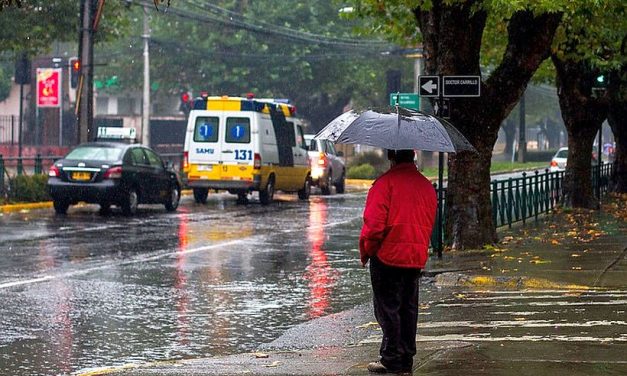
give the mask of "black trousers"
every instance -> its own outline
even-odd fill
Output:
[[[394,267],[384,264],[375,257],[370,259],[370,270],[373,292],[374,314],[383,332],[383,338],[380,349],[381,362],[389,371],[410,370],[413,364],[413,358],[416,353],[416,339],[420,269],[415,269]]]

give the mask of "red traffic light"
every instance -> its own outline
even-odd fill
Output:
[[[71,62],[71,66],[74,71],[80,71],[80,60],[76,59],[75,59]]]
[[[189,93],[185,92],[181,94],[181,100],[184,104],[185,103],[189,102],[190,98],[190,97]]]

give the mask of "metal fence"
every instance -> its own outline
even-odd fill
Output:
[[[562,188],[565,171],[551,172],[547,169],[542,173],[537,170],[531,174],[522,173],[522,177],[491,181],[491,191],[490,189],[493,223],[496,228],[507,226],[511,227],[513,223],[520,222],[524,223],[531,218],[537,220],[539,215],[548,212],[565,199]],[[614,165],[609,163],[592,166],[592,187],[598,198],[608,192],[610,178],[613,172]],[[441,256],[445,237],[446,222],[444,218],[437,216],[431,239],[432,250]],[[446,209],[446,187],[443,187],[441,195],[442,199],[439,203],[442,207],[442,214]],[[433,187],[438,190],[437,183]]]
[[[19,140],[19,131],[18,127],[19,121],[19,117],[12,115],[0,115],[0,144],[9,144],[11,145],[18,144]]]

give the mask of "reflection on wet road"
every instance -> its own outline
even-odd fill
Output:
[[[238,206],[230,195],[215,195],[205,207],[186,202],[176,214],[165,213],[161,208],[143,208],[136,217],[126,218],[115,212],[109,217],[98,216],[96,207],[73,208],[67,217],[56,217],[49,211],[0,216],[0,302],[0,374],[62,374],[97,366],[122,364],[135,361],[184,358],[234,353],[249,350],[274,339],[286,329],[306,320],[350,308],[369,299],[366,270],[359,266],[355,240],[361,223],[364,193],[325,197],[314,197],[308,202],[293,200],[288,196],[268,207],[258,205]]]

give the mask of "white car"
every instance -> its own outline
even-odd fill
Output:
[[[567,162],[568,152],[568,147],[561,147],[556,153],[553,157],[550,163],[550,169],[549,167],[550,172],[565,171]]]
[[[312,185],[319,187],[323,195],[328,195],[332,193],[332,186],[335,186],[337,193],[344,193],[345,187],[345,179],[346,171],[342,153],[337,151],[331,141],[325,140],[317,140],[313,139],[314,135],[305,135],[305,139],[309,147],[308,152],[311,163],[311,171]]]

